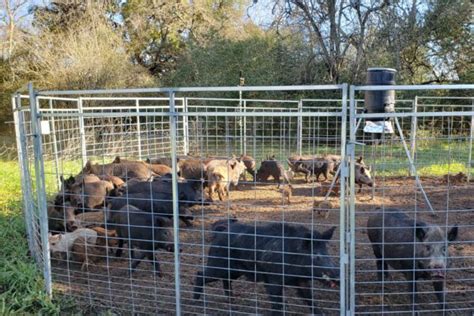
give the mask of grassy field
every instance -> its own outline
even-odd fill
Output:
[[[71,301],[59,295],[55,295],[53,300],[49,299],[44,290],[44,284],[41,273],[37,268],[32,259],[28,254],[28,247],[25,228],[25,223],[21,207],[21,188],[18,161],[0,161],[0,315],[39,314],[52,315],[74,311],[74,306]]]

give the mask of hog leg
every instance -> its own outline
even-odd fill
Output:
[[[415,274],[415,272],[411,273],[406,273],[406,278],[408,281],[408,290],[410,297],[410,303],[414,310],[418,310],[417,302],[418,300],[417,284],[417,280]]]
[[[162,277],[161,268],[159,261],[157,260],[155,255],[153,251],[148,251],[147,254],[148,259],[151,260],[152,264],[153,264],[154,272],[160,277]]]
[[[438,300],[440,309],[445,310],[448,308],[446,303],[444,299],[444,285],[443,281],[434,281],[433,284],[434,289]]]
[[[315,307],[313,302],[314,302],[313,298],[311,294],[311,290],[309,288],[305,287],[298,287],[297,290],[298,295],[302,297],[304,301],[311,309],[311,314],[314,315],[322,315],[322,313],[319,309]]]
[[[382,276],[382,263],[383,265],[383,274],[385,278],[388,278],[389,274],[388,269],[388,265],[386,260],[383,260],[383,255],[382,257],[379,247],[381,246],[377,245],[373,245],[373,251],[376,258],[377,272],[378,280],[382,282],[383,277]]]
[[[362,192],[362,188],[363,184],[361,183],[359,183],[359,188],[358,193],[361,193]]]
[[[225,290],[230,289],[230,283],[226,289],[226,285],[224,282],[228,276],[227,275],[227,270],[223,269],[215,268],[209,266],[203,271],[205,272],[200,271],[196,274],[194,292],[193,298],[196,300],[199,299],[203,290],[203,285],[217,281],[222,278],[223,284]]]
[[[213,183],[211,183],[208,188],[209,190],[209,199],[212,203],[213,199],[213,193],[215,188],[215,184]]]
[[[279,175],[275,175],[274,178],[274,179],[277,184],[277,188],[280,188],[281,184],[280,177]]]
[[[137,251],[131,250],[131,258],[133,259],[131,268],[131,272],[135,271],[136,268],[141,261],[145,256],[146,255],[144,251]]]
[[[121,257],[122,254],[124,241],[123,238],[119,238],[118,243],[117,249],[116,252],[116,257]]]
[[[265,286],[267,293],[270,297],[270,299],[272,303],[272,315],[282,315],[283,305],[283,299],[282,295],[283,287],[279,284],[266,284]]]

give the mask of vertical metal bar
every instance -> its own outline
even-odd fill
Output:
[[[356,132],[355,125],[356,127],[356,116],[355,93],[355,88],[351,84],[350,89],[350,119],[349,123],[350,131],[350,146],[348,146],[349,164],[350,162],[349,173],[349,246],[349,286],[350,284],[349,293],[349,305],[348,314],[353,315],[355,314],[355,261],[356,258],[355,253],[355,154]]]
[[[181,154],[187,155],[189,152],[189,130],[188,117],[189,116],[185,115],[183,117],[183,139],[184,137],[183,150],[184,152]],[[184,97],[183,104],[183,111],[184,113],[188,113],[188,101],[187,97]]]
[[[136,112],[137,112],[136,118],[137,140],[137,144],[138,154],[139,160],[142,160],[141,138],[141,133],[140,114],[139,116],[140,110],[140,102],[138,98],[135,101]]]
[[[61,185],[60,177],[59,172],[59,165],[58,150],[56,134],[55,125],[55,120],[54,116],[51,116],[51,129],[52,135],[53,149],[55,162],[55,166],[56,180],[58,189],[60,189]],[[53,101],[50,97],[49,102],[50,113],[53,114]]]
[[[242,116],[239,116],[238,119],[239,132],[240,142],[240,152],[243,153],[244,153],[244,146],[243,141],[244,143],[243,132],[243,120]],[[242,111],[243,109],[242,92],[240,89],[239,92],[239,103],[238,110],[241,114],[243,111]]]
[[[31,177],[29,173],[28,166],[26,143],[24,128],[24,124],[25,124],[23,115],[21,108],[21,99],[19,94],[18,94],[12,98],[12,102],[14,118],[17,149],[17,152],[20,169],[22,192],[23,206],[29,249],[35,259],[36,262],[39,263],[39,257],[35,247],[33,223],[33,218],[32,213],[34,208],[31,202],[31,189],[32,191],[31,182]]]
[[[473,168],[474,167],[472,159],[473,146],[474,130],[474,116],[471,116],[470,136],[469,141],[468,163],[467,170],[467,179],[469,183],[471,179],[471,168]],[[474,112],[474,99],[472,99],[472,109]]]
[[[83,108],[83,102],[82,97],[78,97],[78,106],[79,120],[80,138],[81,146],[82,164],[84,165],[87,161],[86,140],[84,123]]]
[[[399,134],[401,140],[406,154],[408,158],[411,172],[413,173],[415,177],[415,181],[422,193],[428,206],[430,210],[434,215],[434,210],[421,183],[421,180],[420,180],[413,160],[412,160],[410,152],[406,143],[406,141],[403,134],[403,131],[399,123],[398,117],[395,117],[395,121]]]
[[[343,84],[342,91],[341,136],[341,156],[343,160],[341,164],[343,170],[342,175],[340,178],[340,215],[339,228],[340,230],[339,235],[340,241],[339,245],[340,249],[340,314],[344,316],[346,309],[346,269],[348,256],[346,249],[346,240],[345,242],[346,231],[345,227],[346,223],[346,206],[345,187],[347,174],[346,151],[346,136],[347,130],[346,126],[347,122],[347,84]],[[332,182],[335,182],[336,177],[335,175]],[[332,186],[329,191],[331,193]]]
[[[301,115],[299,115],[297,121],[297,151],[298,155],[302,155],[302,139],[303,123],[303,119]],[[303,103],[301,99],[298,102],[298,113],[302,114],[303,104]]]
[[[31,117],[31,124],[34,140],[34,149],[35,171],[37,200],[37,204],[40,221],[40,230],[42,246],[43,262],[43,271],[46,291],[49,297],[52,297],[51,265],[48,235],[48,226],[47,209],[45,183],[44,165],[43,161],[42,142],[39,111],[38,102],[32,83],[28,83]]]
[[[172,195],[173,217],[174,246],[175,284],[175,291],[176,315],[181,315],[181,304],[180,277],[180,268],[179,223],[179,215],[178,192],[177,166],[176,155],[177,146],[176,142],[177,122],[177,118],[178,118],[175,107],[175,95],[174,91],[170,91],[169,95],[170,121],[171,150],[172,170]]]
[[[247,117],[245,116],[243,118],[243,150],[242,154],[247,154]],[[243,103],[243,108],[244,114],[246,114],[246,100],[244,100]]]
[[[415,162],[416,156],[416,144],[417,124],[417,118],[414,114],[414,116],[412,116],[411,126],[410,139],[411,159]],[[412,106],[412,111],[415,115],[417,113],[418,103],[418,98],[416,95]],[[410,167],[409,172],[410,172],[410,176],[414,176],[413,171]]]

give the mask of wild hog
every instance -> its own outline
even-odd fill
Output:
[[[447,243],[456,240],[458,233],[458,229],[455,225],[446,234],[438,225],[426,223],[420,220],[412,219],[399,209],[386,209],[370,216],[367,223],[367,231],[376,259],[379,280],[382,280],[382,273],[388,278],[388,266],[403,273],[408,282],[408,291],[412,303],[416,307],[417,293],[416,280],[421,279],[433,279],[433,286],[441,308],[445,309],[444,294],[444,283],[446,279],[446,273],[448,254]]]
[[[311,231],[303,225],[296,225],[276,223],[258,225],[235,222],[223,226],[218,224],[219,230],[214,235],[204,270],[197,273],[195,278],[194,299],[199,299],[203,290],[203,285],[217,281],[222,280],[225,293],[228,297],[232,296],[231,282],[241,276],[245,276],[247,280],[263,282],[272,303],[273,313],[281,313],[283,308],[283,285],[298,286],[298,293],[310,307],[313,315],[321,313],[315,306],[311,291],[312,278],[335,287],[339,273],[327,250],[327,245],[333,234],[335,227],[321,233],[315,230]]]
[[[246,170],[252,177],[252,181],[255,181],[256,173],[256,162],[254,158],[248,155],[246,155],[242,154],[239,159],[240,161],[244,163]],[[245,174],[244,172],[243,175]]]
[[[94,174],[100,176],[105,175],[116,176],[120,178],[125,181],[132,178],[137,178],[145,180],[152,176],[156,176],[144,162],[125,162],[105,164],[94,164],[90,161],[88,161],[79,175]]]
[[[138,208],[143,211],[166,217],[173,218],[173,213],[172,196],[170,193],[162,192],[144,192],[142,193],[134,193],[121,196],[109,197],[107,201],[107,206],[109,210],[116,211],[128,204]],[[179,204],[179,219],[184,222],[186,226],[191,227],[194,217],[186,206],[187,197],[181,194],[178,198],[184,202]]]
[[[104,211],[98,211],[94,212],[87,212],[81,213],[76,215],[75,218],[73,225],[72,225],[74,229],[81,228],[89,228],[104,225]]]
[[[126,183],[120,178],[115,176],[107,175],[103,175],[98,177],[101,180],[110,182],[114,187],[114,188],[118,188],[124,185]],[[97,182],[95,181],[90,181],[93,182]]]
[[[82,237],[86,238],[91,244],[95,244],[97,239],[97,232],[91,229],[85,228],[80,228],[73,232],[53,235],[51,234],[48,235],[48,239],[50,246],[50,250],[52,253],[59,252],[66,252],[71,250],[72,245],[77,238]]]
[[[371,175],[371,169],[363,164],[357,163],[355,165],[355,183],[359,185],[359,188],[358,193],[361,193],[363,185],[366,185],[370,187],[373,187],[374,183],[372,178]]]
[[[153,249],[164,249],[171,252],[174,252],[172,225],[171,221],[166,218],[142,211],[134,206],[126,205],[119,211],[113,212],[111,219],[117,228],[117,234],[120,238],[117,253],[117,257],[121,256],[122,249],[124,242],[130,242],[129,247],[133,261],[132,264],[132,271],[134,271],[138,265],[145,256],[149,258],[153,264],[155,273],[161,276],[160,263],[156,260]]]
[[[316,181],[318,181],[321,174],[324,176],[324,180],[327,181],[329,177],[329,173],[333,173],[335,165],[333,161],[328,159],[322,158],[315,158],[309,159],[300,159],[294,163],[294,168],[300,172],[302,172],[305,174],[306,182],[309,182],[312,175],[316,175]]]
[[[77,262],[82,263],[81,270],[88,270],[88,268],[91,263],[95,265],[101,260],[107,257],[112,247],[116,247],[118,244],[117,235],[115,231],[108,231],[101,227],[94,227],[93,230],[97,232],[98,235],[96,243],[92,243],[88,238],[81,236],[75,239],[72,245],[71,251],[73,259]]]
[[[271,175],[277,183],[279,188],[281,183],[280,179],[282,178],[288,183],[290,182],[284,169],[282,164],[275,160],[263,160],[260,167],[256,174],[256,178],[258,182],[267,181]]]
[[[285,184],[280,187],[279,192],[281,193],[282,197],[282,201],[286,201],[288,205],[289,204],[291,203],[292,192],[293,188],[291,185],[292,184]]]
[[[213,193],[217,191],[220,200],[222,201],[224,194],[229,197],[229,191],[230,183],[237,187],[239,179],[241,175],[245,170],[245,165],[241,162],[235,161],[230,164],[216,164],[212,165],[207,168],[207,175],[209,191],[209,198],[212,202],[213,197]]]
[[[48,223],[50,231],[72,231],[76,229],[75,224],[75,208],[71,206],[70,202],[64,202],[64,204],[58,204],[63,203],[62,199],[57,197],[52,205],[48,205],[47,211],[48,215]]]
[[[105,198],[114,188],[113,184],[108,181],[99,180],[95,182],[87,182],[77,183],[73,185],[69,188],[70,196],[71,203],[73,207],[79,208],[88,211],[99,209],[104,206]]]
[[[449,174],[444,175],[443,177],[444,183],[448,183],[452,185],[459,185],[465,183],[467,183],[467,175],[462,172],[459,172],[459,173],[455,175]]]
[[[178,174],[182,177],[188,180],[195,181],[197,180],[200,181],[204,180],[206,176],[205,167],[205,166],[200,160],[196,159],[188,159],[184,160],[180,160],[178,163],[179,172]]]

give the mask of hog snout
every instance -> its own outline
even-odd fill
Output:
[[[429,271],[432,278],[444,279],[446,276],[446,268],[443,264],[439,263],[434,263],[436,264],[429,265],[429,267],[428,267],[430,271]]]

